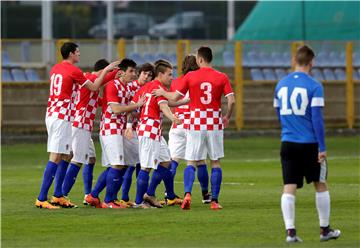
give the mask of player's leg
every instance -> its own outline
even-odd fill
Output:
[[[92,187],[93,176],[93,172],[96,161],[96,156],[95,147],[92,139],[90,139],[89,151],[88,156],[89,158],[87,162],[84,166],[82,176],[83,176],[84,190],[84,195],[85,193],[84,200],[86,196],[91,193]],[[85,205],[85,200],[84,203]]]
[[[170,153],[171,158],[170,167],[170,171],[173,177],[175,178],[177,168],[179,164],[180,160],[184,160],[185,159],[186,139],[186,131],[188,130],[177,128],[171,128],[169,132],[169,145],[168,145]]]
[[[211,196],[209,193],[208,187],[209,183],[209,176],[206,163],[206,160],[200,160],[202,161],[197,161],[197,177],[200,184],[203,200],[202,198],[202,203],[207,204],[211,202]]]

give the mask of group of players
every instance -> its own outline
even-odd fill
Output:
[[[140,66],[138,70],[135,61],[126,58],[109,64],[106,60],[99,60],[95,64],[93,73],[84,73],[74,65],[80,58],[80,51],[76,44],[68,42],[60,48],[64,60],[53,67],[50,73],[50,93],[46,118],[49,159],[45,169],[40,192],[35,204],[38,208],[55,209],[62,207],[77,207],[67,197],[75,181],[81,166],[85,164],[83,174],[85,196],[84,203],[100,208],[147,208],[180,205],[183,210],[189,210],[191,206],[191,195],[196,169],[203,196],[203,203],[210,203],[210,209],[218,210],[223,208],[218,202],[222,178],[220,159],[224,156],[223,139],[223,129],[227,126],[235,104],[235,97],[228,77],[211,67],[212,53],[210,47],[200,47],[195,55],[187,55],[183,62],[183,76],[174,80],[172,74],[173,66],[165,60],[158,60],[153,65],[149,63]],[[338,238],[341,231],[330,229],[329,225],[330,209],[330,197],[326,182],[326,153],[322,112],[324,101],[322,85],[309,76],[315,55],[311,48],[305,45],[299,48],[294,58],[295,71],[284,78],[276,85],[274,103],[282,129],[281,158],[284,186],[281,202],[281,207],[286,228],[286,242],[301,242],[295,231],[295,190],[302,187],[304,176],[308,183],[313,182],[316,190],[316,204],[319,216],[320,228],[320,240],[325,241]],[[95,152],[91,137],[97,106],[102,107],[102,112],[99,137],[102,149],[102,165],[107,168],[99,175],[96,185],[92,187]],[[188,161],[184,171],[184,199],[179,198],[174,191],[174,179],[178,164],[182,159]],[[162,135],[162,127],[163,114],[173,123],[169,133],[169,147]],[[155,196],[156,188],[163,180],[166,191],[165,202],[159,202]],[[129,194],[134,170],[136,170],[136,193],[135,202],[130,201]],[[206,162],[208,156],[211,164],[211,195],[208,188],[209,178]],[[223,94],[227,100],[226,114],[221,114],[221,98]],[[54,195],[48,203],[47,194],[55,177]],[[106,188],[104,202],[100,202],[99,193]],[[99,88],[104,87],[102,99],[99,96]],[[122,186],[122,197],[119,202],[118,195]],[[169,107],[175,108],[173,113]],[[153,168],[151,179],[149,175]]]
[[[46,119],[48,134],[48,144],[49,160],[45,170],[40,192],[35,204],[39,208],[55,209],[61,207],[76,207],[67,196],[74,184],[80,169],[84,165],[83,176],[85,196],[84,203],[100,208],[149,208],[153,207],[162,208],[164,203],[169,206],[180,204],[183,210],[190,209],[192,189],[196,168],[203,196],[203,203],[210,203],[210,209],[217,210],[222,208],[218,201],[222,177],[222,173],[219,159],[224,156],[223,145],[223,128],[226,127],[234,107],[235,100],[229,79],[226,75],[211,68],[212,52],[209,47],[200,47],[196,55],[187,55],[183,62],[183,76],[173,81],[173,66],[165,60],[158,60],[154,64],[146,63],[137,68],[137,64],[132,60],[127,58],[110,64],[104,59],[96,61],[93,72],[83,73],[74,64],[79,62],[80,52],[76,44],[69,42],[61,46],[62,62],[54,66],[50,72],[50,91]],[[96,185],[92,188],[93,172],[95,161],[95,150],[91,137],[97,106],[102,108],[99,138],[102,150],[102,165],[107,168],[99,175]],[[178,164],[182,158],[187,160],[188,164],[184,172],[184,182],[185,196],[184,201],[174,193],[174,180]],[[169,147],[162,134],[161,126],[164,115],[173,122],[169,135]],[[158,201],[155,196],[156,189],[162,180],[166,190],[165,202]],[[135,202],[130,201],[129,192],[136,167],[136,193]],[[223,94],[228,100],[228,112],[221,116],[221,98]],[[206,162],[207,154],[211,161],[211,196],[208,189],[209,177]],[[54,195],[49,203],[47,199],[48,191],[55,177]],[[100,202],[99,193],[106,189],[104,200]],[[103,86],[103,97],[99,98],[99,89]],[[122,198],[118,200],[118,194],[122,186]],[[166,89],[171,85],[171,93]],[[150,181],[149,174],[154,169]],[[176,108],[172,113],[170,107]]]

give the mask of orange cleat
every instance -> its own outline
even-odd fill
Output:
[[[47,201],[40,201],[37,199],[36,198],[35,206],[39,208],[50,209],[61,209],[59,208],[61,207],[55,206],[51,204]]]
[[[113,201],[108,203],[102,202],[101,204],[101,208],[107,208],[116,209],[120,209],[127,208],[122,205],[119,205],[117,204]]]
[[[186,193],[186,194],[183,200],[181,207],[184,210],[190,210],[191,198],[191,197],[190,193]]]
[[[90,194],[88,194],[85,198],[85,202],[86,200],[87,204],[93,206],[97,208],[101,208],[101,202],[99,198],[96,198],[94,197]]]
[[[77,206],[70,201],[71,200],[65,197],[57,197],[53,196],[51,202],[51,204],[65,208],[77,208]]]
[[[222,208],[222,206],[218,203],[214,201],[212,201],[210,205],[210,209],[213,210],[221,210]]]

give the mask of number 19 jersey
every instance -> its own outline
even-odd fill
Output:
[[[318,143],[315,134],[312,122],[312,107],[324,107],[324,94],[322,85],[306,73],[300,72],[293,72],[281,80],[277,85],[275,89],[274,103],[274,107],[279,109],[281,128],[282,126],[281,140],[286,141],[300,143]]]
[[[181,80],[178,87],[176,87],[176,91],[183,96],[189,91],[190,104],[189,102],[190,110],[190,120],[189,129],[198,131],[203,130],[222,130],[223,128],[221,113],[221,99],[222,95],[228,96],[234,94],[229,80],[226,74],[220,72],[212,68],[205,67],[198,70],[187,73]]]

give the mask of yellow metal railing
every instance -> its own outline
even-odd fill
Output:
[[[352,64],[353,64],[352,58],[353,46],[351,42],[346,43],[346,117],[348,128],[353,128],[354,124],[355,114],[355,110],[354,93],[353,70]]]
[[[177,68],[178,76],[181,76],[182,74],[182,62],[185,56],[190,53],[190,40],[178,40],[177,45]]]
[[[244,126],[244,120],[243,115],[244,117],[243,108],[243,92],[244,80],[243,76],[242,55],[242,43],[238,40],[235,44],[234,53],[235,51],[235,66],[234,70],[235,74],[234,81],[235,79],[235,86],[236,106],[236,110],[235,121],[236,129],[239,130],[243,128]]]

